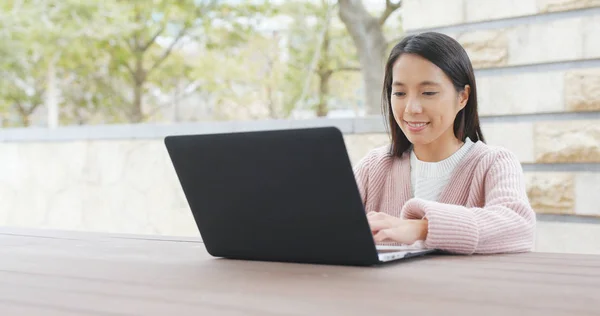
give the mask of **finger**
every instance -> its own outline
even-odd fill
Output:
[[[398,229],[391,228],[389,229],[385,229],[381,230],[373,236],[375,242],[381,242],[392,241],[396,242],[403,243],[403,236],[402,231]]]
[[[388,214],[380,212],[371,212],[368,214],[368,218],[371,219],[384,219],[390,217]]]
[[[381,230],[375,234],[374,234],[373,238],[375,242],[381,242],[390,241],[389,237],[389,233],[390,229],[384,229],[382,230]]]
[[[379,231],[384,229],[388,229],[392,227],[393,226],[391,222],[387,220],[372,220],[368,222],[371,229],[371,231]]]

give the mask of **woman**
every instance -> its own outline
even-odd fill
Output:
[[[479,125],[475,77],[469,57],[461,45],[449,36],[433,32],[406,37],[392,49],[385,70],[383,93],[383,108],[389,122],[392,145],[374,149],[356,165],[354,171],[375,241],[379,244],[413,244],[421,240],[425,247],[461,254],[523,252],[533,250],[536,219],[526,194],[522,168],[516,156],[505,149],[486,145]]]

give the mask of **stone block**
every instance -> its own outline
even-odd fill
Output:
[[[600,162],[600,121],[571,121],[565,122],[559,121],[534,123],[535,161],[539,163],[557,163]]]
[[[563,214],[574,214],[575,210],[575,178],[574,174],[568,173],[527,173],[525,176],[526,180],[527,194],[531,204],[536,213]]]
[[[553,222],[546,222],[538,221],[536,229],[536,237],[535,252],[587,254],[593,254],[600,255],[600,245],[597,241],[600,237],[600,225],[593,223],[575,223]]]
[[[532,124],[524,122],[525,123],[483,123],[481,126],[482,132],[487,144],[497,146],[503,147],[513,152],[522,163],[530,163],[534,161],[533,130]]]
[[[586,17],[583,22],[582,30],[583,42],[583,58],[590,59],[596,58],[600,57],[600,37],[598,31],[600,28],[600,14]]]
[[[565,103],[568,111],[600,111],[600,68],[594,68],[596,69],[574,70],[565,73],[564,78]]]
[[[390,143],[390,137],[385,133],[376,133],[372,134],[354,134],[344,135],[344,137],[349,156],[352,164],[356,164],[359,160],[366,156],[370,150],[386,145]]]
[[[197,236],[198,232],[177,178],[161,139],[141,140],[126,138],[118,140],[88,140],[53,142],[21,142],[3,143],[0,147],[0,211],[0,225],[5,225],[61,229],[97,231],[120,233]],[[485,123],[482,128],[488,143],[505,147],[514,152],[522,162],[533,163],[539,153],[543,153],[545,161],[571,161],[563,155],[578,150],[588,157],[599,157],[600,122],[539,122],[535,139],[533,123]],[[592,172],[579,173],[526,173],[527,192],[536,211],[544,213],[599,215],[600,174]],[[345,139],[351,161],[354,165],[371,150],[389,143],[388,135],[384,133],[346,134]],[[539,141],[540,132],[547,144],[540,148],[533,140]],[[591,133],[595,130],[595,146],[591,146]],[[562,148],[564,143],[578,146]]]
[[[465,0],[466,22],[474,22],[487,21],[520,16],[533,15],[537,13],[537,8],[535,0]]]
[[[572,17],[544,23],[535,23],[523,24],[510,28],[505,31],[508,38],[509,38],[508,65],[523,65],[562,61],[573,60],[577,60],[583,58],[583,52],[584,42],[583,29],[584,21],[588,17]]]
[[[477,78],[479,113],[483,116],[510,115],[540,113],[564,112],[564,99],[563,95],[564,73],[560,71],[553,72],[539,73],[540,72],[505,75],[481,76]]]
[[[403,28],[407,31],[426,28],[430,28],[464,23],[465,19],[464,12],[464,0],[403,0],[402,8],[403,12]]]
[[[477,69],[524,65],[600,58],[600,36],[596,36],[597,31],[600,27],[600,17],[594,16],[583,16],[566,18],[543,23],[532,23],[522,24],[508,28],[489,30],[477,30],[460,33],[446,33],[458,41],[464,47],[472,61],[473,67]],[[560,37],[560,41],[555,40]]]
[[[583,172],[578,174],[577,175],[575,185],[575,196],[576,200],[575,207],[575,213],[579,215],[600,216],[600,173],[596,172]]]
[[[433,28],[477,22],[490,21],[525,16],[530,16],[554,12],[569,11],[578,9],[600,7],[600,0],[403,0],[403,28],[407,31],[414,31],[420,29]]]
[[[596,7],[600,6],[600,0],[537,0],[539,13],[543,13],[565,11],[585,8]]]
[[[463,33],[456,36],[456,40],[465,48],[470,58],[474,68],[486,68],[504,66],[507,64],[509,56],[509,41],[505,32],[501,30],[499,31],[493,30],[487,31],[478,31]]]

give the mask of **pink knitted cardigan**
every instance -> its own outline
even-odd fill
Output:
[[[388,145],[371,151],[355,165],[354,172],[366,212],[382,212],[406,219],[428,219],[428,234],[423,246],[459,254],[482,254],[532,251],[534,244],[536,217],[527,197],[522,168],[516,156],[506,149],[490,146],[478,140],[473,146],[456,168],[452,176],[437,202],[414,198],[411,193],[410,156],[407,152],[401,158],[390,156]]]

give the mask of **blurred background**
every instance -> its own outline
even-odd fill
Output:
[[[380,108],[382,66],[391,48],[406,35],[427,31],[443,32],[457,39],[465,47],[476,69],[482,129],[488,143],[515,151],[525,170],[529,198],[538,215],[537,251],[600,253],[600,161],[600,0],[307,0],[303,1],[179,0],[87,0],[3,0],[0,9],[0,225],[120,233],[197,236],[198,232],[163,144],[166,135],[325,126],[338,126],[344,133],[352,164],[373,148],[388,143]]]

